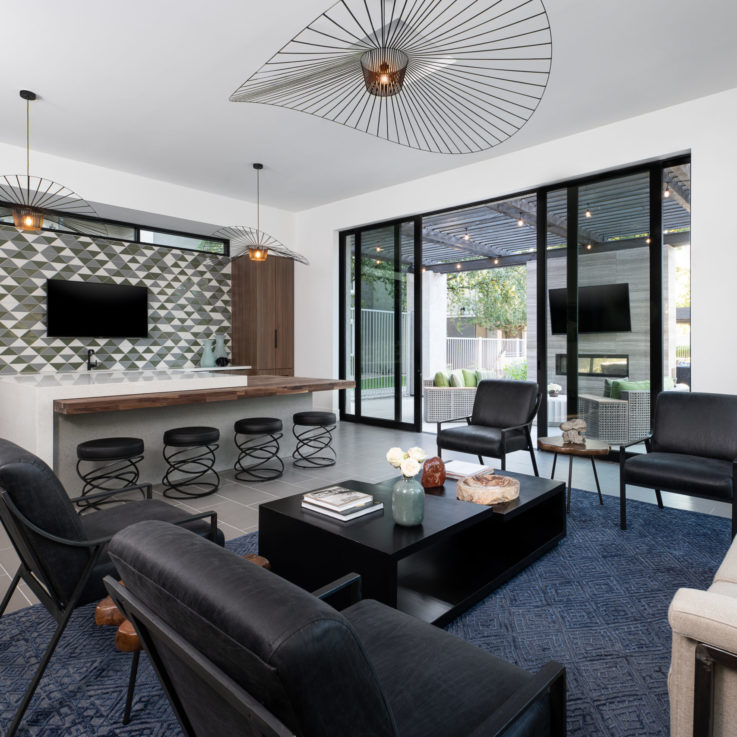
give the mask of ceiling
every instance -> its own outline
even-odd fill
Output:
[[[3,0],[3,19],[6,30],[0,52],[0,141],[17,145],[25,144],[25,106],[17,93],[22,87],[36,91],[41,98],[32,105],[32,149],[238,198],[254,200],[253,161],[263,161],[262,203],[296,211],[432,174],[625,118],[737,86],[737,47],[732,38],[737,21],[737,2],[714,0],[702,7],[691,0],[653,0],[625,3],[600,0],[545,0],[553,37],[553,64],[547,91],[534,115],[521,131],[492,150],[468,155],[433,154],[409,149],[307,114],[265,105],[228,102],[228,97],[270,57],[328,6],[329,0],[209,0],[129,0],[113,3],[90,0]]]

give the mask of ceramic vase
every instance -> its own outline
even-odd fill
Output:
[[[215,339],[215,345],[214,356],[216,363],[218,358],[228,358],[225,349],[225,336],[222,334],[216,334]]]
[[[409,527],[421,524],[424,517],[424,508],[425,498],[423,486],[413,477],[403,477],[394,484],[392,495],[392,515],[396,524]]]
[[[202,351],[200,363],[200,367],[205,368],[210,368],[215,366],[215,357],[212,348],[212,339],[202,339]]]

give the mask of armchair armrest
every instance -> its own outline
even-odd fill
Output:
[[[469,737],[493,737],[503,734],[534,702],[548,694],[550,701],[551,737],[564,737],[566,728],[565,698],[566,700],[565,668],[557,662],[550,662],[543,666],[530,682],[513,694],[492,714],[472,731]]]
[[[447,423],[455,422],[459,422],[465,420],[469,425],[471,421],[471,416],[462,416],[459,417],[443,420],[436,423],[438,425],[438,429],[440,429],[440,425]]]
[[[529,428],[531,421],[514,426],[506,427],[501,429],[502,434],[516,430],[519,430]]]
[[[652,433],[644,437],[629,441],[626,443],[620,444],[620,451],[623,451],[625,448],[645,442],[649,452],[649,444],[652,438]]]
[[[737,599],[710,591],[682,588],[677,591],[668,610],[668,621],[674,633],[698,642],[705,643],[726,651],[737,653]]]
[[[356,603],[362,599],[362,583],[360,574],[354,573],[350,573],[312,592],[314,596],[330,604],[329,599],[341,593],[340,600],[341,606],[334,607],[341,609]]]
[[[145,499],[152,499],[152,486],[149,482],[143,484],[133,485],[113,490],[102,491],[70,498],[73,503],[112,498],[113,496],[135,490],[140,490]]]

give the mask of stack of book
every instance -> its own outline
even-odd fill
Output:
[[[458,479],[484,472],[493,472],[492,468],[484,465],[457,460],[453,460],[445,463],[446,476],[449,478]]]
[[[383,509],[383,503],[375,500],[372,495],[337,486],[333,486],[323,489],[309,492],[303,495],[302,508],[325,515],[329,517],[343,521],[347,521]]]

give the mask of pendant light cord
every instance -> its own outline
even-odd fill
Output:
[[[27,190],[30,194],[30,100],[26,99],[27,115]]]
[[[259,241],[260,239],[260,171],[261,170],[257,169],[257,226],[257,230]]]

